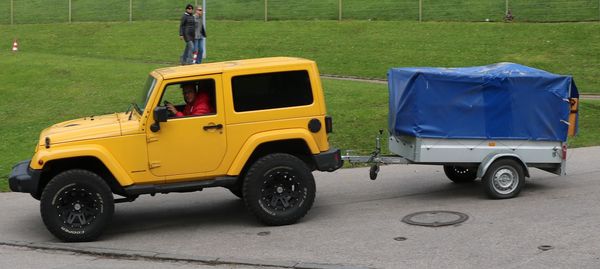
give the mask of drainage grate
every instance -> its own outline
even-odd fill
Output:
[[[465,221],[469,218],[466,214],[458,212],[450,211],[424,211],[410,214],[404,217],[402,221],[408,224],[413,225],[432,227],[436,227],[453,225],[461,223]]]

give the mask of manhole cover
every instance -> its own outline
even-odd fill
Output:
[[[458,212],[450,211],[424,211],[410,214],[404,217],[402,221],[408,224],[421,226],[436,227],[444,226],[453,225],[464,222],[469,218],[466,214]]]

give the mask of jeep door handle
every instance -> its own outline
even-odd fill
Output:
[[[221,124],[215,124],[217,125],[212,124],[214,125],[209,125],[203,126],[203,129],[206,131],[212,129],[222,129],[223,127],[223,125]]]

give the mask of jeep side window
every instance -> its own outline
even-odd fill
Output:
[[[210,115],[215,114],[217,110],[215,99],[215,81],[212,79],[206,79],[204,80],[190,81],[170,84],[166,86],[160,101],[159,105],[168,107],[170,111],[170,118]]]
[[[256,74],[236,76],[232,78],[232,88],[234,108],[237,112],[290,107],[308,105],[313,103],[313,99],[312,90],[308,73],[305,69],[298,71],[292,71]]]

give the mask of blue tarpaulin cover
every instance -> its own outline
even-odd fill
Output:
[[[391,68],[388,73],[389,99],[389,130],[393,136],[411,136],[427,138],[478,139],[509,139],[547,141],[566,141],[567,137],[570,108],[569,98],[578,98],[578,92],[572,77],[553,74],[545,71],[513,63],[500,63],[486,66],[461,68]]]

